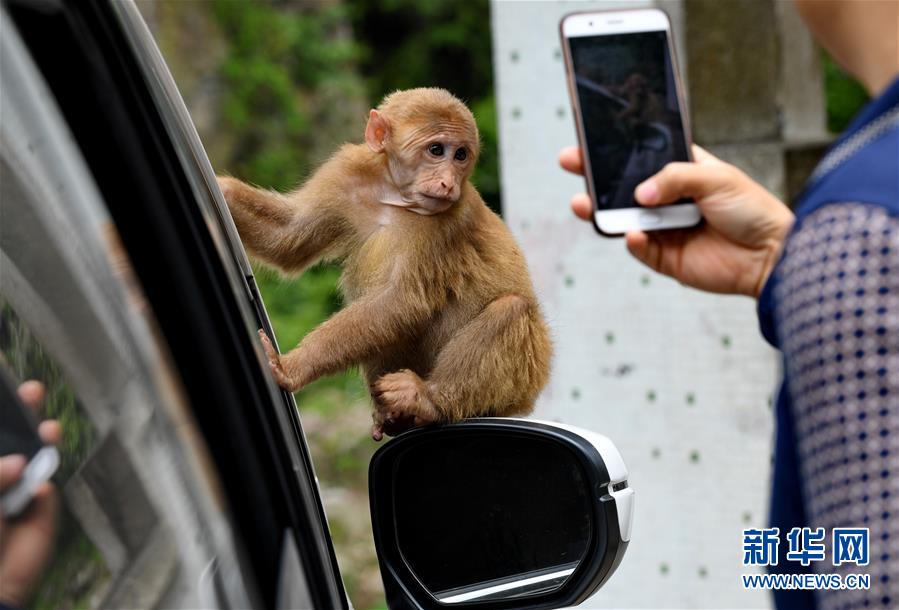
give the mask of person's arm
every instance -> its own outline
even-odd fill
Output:
[[[705,221],[700,226],[691,229],[627,233],[627,247],[636,258],[656,271],[672,277],[684,284],[709,292],[747,295],[757,297],[777,259],[782,243],[794,220],[794,216],[787,206],[737,168],[718,159],[699,147],[693,146],[694,163],[670,163],[660,172],[637,187],[634,195],[641,204],[652,207],[672,203],[684,197],[693,197]],[[573,147],[560,152],[560,164],[567,170],[581,175],[584,170],[580,149]],[[592,205],[586,194],[578,194],[571,201],[572,208],[577,216],[588,221],[592,214]]]
[[[776,326],[785,359],[785,379],[792,398],[799,463],[809,527],[826,527],[828,540],[834,527],[870,527],[870,565],[863,567],[848,565],[833,568],[830,556],[815,568],[823,572],[870,574],[870,590],[825,591],[829,607],[897,607],[899,563],[894,541],[899,540],[899,368],[899,220],[878,207],[862,204],[837,204],[824,207],[805,218],[801,227],[788,239],[780,266],[774,296]]]

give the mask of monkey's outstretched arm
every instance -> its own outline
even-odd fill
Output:
[[[390,348],[420,331],[429,319],[431,308],[424,303],[406,301],[392,288],[378,294],[361,298],[338,312],[307,335],[296,348],[285,354],[279,356],[267,345],[269,359],[276,379],[281,386],[293,392],[318,378],[364,362],[379,352]]]
[[[219,177],[218,180],[244,245],[252,255],[287,272],[299,272],[330,254],[339,255],[341,243],[347,236],[349,227],[337,211],[334,200],[317,188],[313,178],[299,191],[290,195],[283,195],[273,191],[256,188],[232,177]]]

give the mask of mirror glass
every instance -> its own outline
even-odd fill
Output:
[[[398,460],[395,469],[396,525],[399,548],[412,571],[437,600],[447,604],[507,599],[547,592],[561,587],[584,556],[594,527],[589,490],[579,463],[569,448],[550,440],[519,435],[474,434],[438,437],[409,448]]]

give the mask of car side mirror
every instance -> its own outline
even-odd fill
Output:
[[[568,426],[527,420],[481,418],[457,424],[416,429],[391,440],[373,456],[369,471],[372,524],[389,608],[443,608],[538,609],[576,605],[596,591],[618,567],[630,539],[634,492],[627,484],[627,470],[616,447],[605,436]]]

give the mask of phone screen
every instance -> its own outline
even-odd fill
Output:
[[[35,421],[26,410],[12,385],[11,380],[5,371],[0,371],[0,456],[12,454],[24,454],[29,461],[44,447],[38,435]]]
[[[633,196],[635,187],[671,161],[688,161],[688,156],[667,30],[618,34],[568,37],[579,105],[584,126],[586,156],[599,210],[639,207]]]

